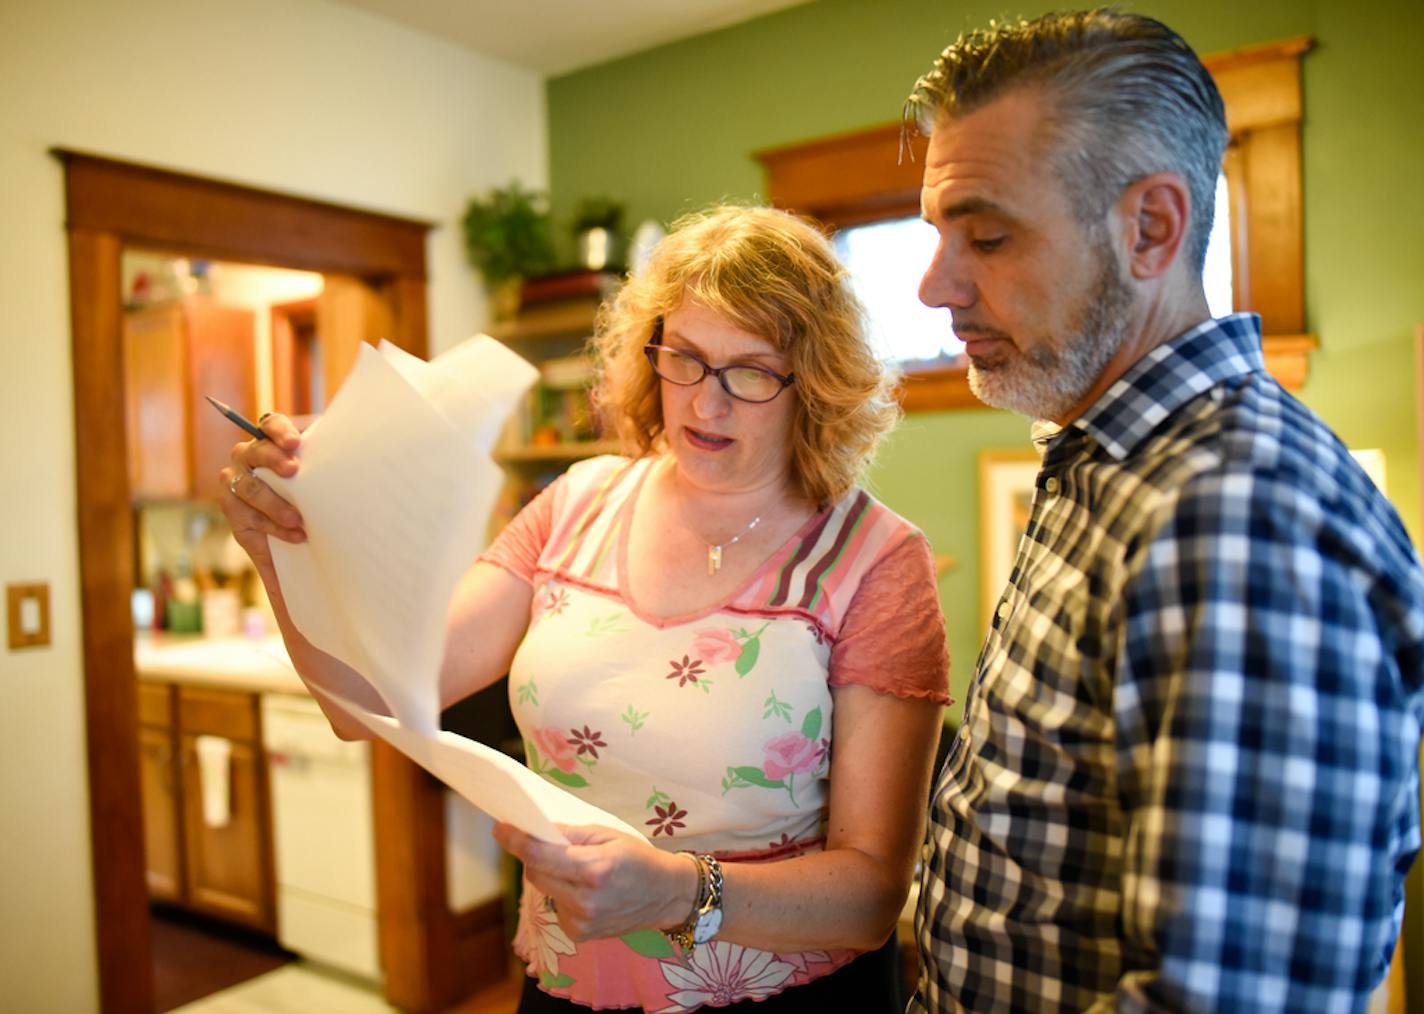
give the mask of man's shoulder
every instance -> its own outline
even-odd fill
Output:
[[[1413,551],[1396,511],[1331,428],[1265,373],[1253,373],[1204,393],[1166,423],[1156,438],[1141,450],[1145,462],[1156,460],[1160,469],[1171,477],[1163,505],[1176,532],[1274,538],[1289,541],[1330,539],[1355,548],[1355,553],[1379,554],[1402,566]]]

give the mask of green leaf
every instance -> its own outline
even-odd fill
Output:
[[[771,788],[785,788],[783,780],[772,780],[767,778],[762,769],[752,766],[728,767],[728,773],[750,784]]]
[[[551,988],[564,988],[573,984],[574,980],[569,976],[565,975],[554,976],[545,971],[540,972],[540,981],[542,985]]]
[[[541,773],[562,784],[572,788],[580,788],[587,787],[589,783],[584,777],[575,773],[566,773],[556,767]]]
[[[620,938],[628,947],[641,956],[658,959],[666,958],[675,956],[676,952],[672,944],[661,932],[654,930],[643,930],[624,935]]]
[[[538,772],[540,768],[540,759],[539,754],[532,741],[525,739],[525,746],[527,761],[527,766],[532,770]]]
[[[822,716],[821,711],[819,707],[808,712],[803,721],[801,731],[806,738],[814,741],[819,735],[822,724]]]
[[[735,664],[735,668],[739,676],[746,676],[754,666],[759,656],[760,643],[758,639],[751,639],[744,643],[742,651]]]

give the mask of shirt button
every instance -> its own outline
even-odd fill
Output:
[[[921,853],[922,860],[926,863],[929,863],[933,855],[933,846],[927,842],[922,846]]]
[[[1001,621],[1007,619],[1010,613],[1010,606],[1007,600],[1003,600],[999,604],[996,611],[996,615]]]
[[[1059,489],[1059,481],[1056,476],[1050,476],[1045,479],[1044,489],[1050,494],[1056,494]]]

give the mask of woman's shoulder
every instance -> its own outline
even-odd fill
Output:
[[[604,454],[576,461],[568,467],[559,480],[564,485],[583,487],[603,484],[631,476],[645,468],[651,463],[651,457],[632,458],[614,454]]]
[[[569,540],[578,541],[589,535],[595,526],[611,524],[651,463],[649,458],[632,459],[617,455],[600,455],[574,463],[552,483],[546,491],[551,522],[551,546],[557,549]]]
[[[833,530],[838,528],[873,533],[875,537],[864,541],[874,545],[876,555],[889,551],[909,539],[924,538],[923,532],[913,523],[885,504],[863,487],[855,486],[832,504],[827,512],[827,527]]]

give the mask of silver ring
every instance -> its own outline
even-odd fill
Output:
[[[232,495],[236,496],[237,490],[237,486],[244,477],[253,475],[252,471],[241,470],[237,470],[229,484],[229,490]]]

